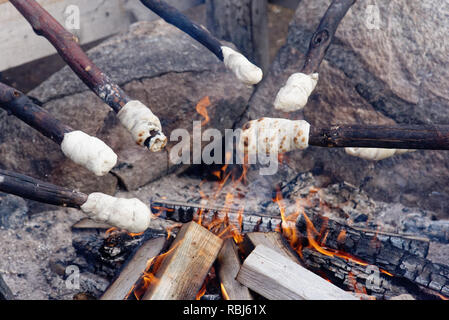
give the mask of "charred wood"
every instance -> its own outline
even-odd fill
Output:
[[[307,215],[316,230],[327,230],[322,246],[347,254],[361,260],[367,264],[373,265],[395,276],[407,279],[419,285],[435,291],[445,296],[449,296],[449,267],[442,265],[433,263],[426,258],[429,246],[429,242],[422,239],[409,238],[387,234],[378,234],[374,231],[370,234],[341,224],[333,220],[308,211]],[[302,214],[297,221],[297,229],[306,239],[309,232],[307,219]]]
[[[101,298],[101,300],[124,300],[134,285],[139,279],[142,273],[146,268],[149,261],[160,253],[162,250],[166,241],[164,237],[149,240],[142,245],[120,272],[118,276],[108,288]]]
[[[210,206],[192,203],[168,200],[155,199],[151,201],[151,208],[154,214],[159,216],[159,218],[172,220],[173,221],[184,223],[192,221],[198,221],[200,218],[204,221],[211,221],[215,219],[223,219],[227,216],[229,220],[229,223],[239,227],[241,222],[241,232],[258,232],[256,231],[267,232],[276,231],[279,227],[281,223],[280,217],[275,217],[261,213],[250,213],[230,208]]]

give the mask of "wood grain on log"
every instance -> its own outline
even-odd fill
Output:
[[[413,149],[449,150],[449,126],[445,125],[408,125],[386,126],[339,125],[341,126],[333,126],[329,128],[320,128],[310,127],[309,145],[324,147],[355,147],[378,148]]]
[[[235,279],[240,269],[241,264],[237,248],[233,239],[228,239],[224,241],[222,249],[221,249],[217,259],[217,266],[218,274],[221,284],[223,287],[225,299],[234,300],[254,300],[248,288],[244,286]]]
[[[101,300],[124,300],[134,285],[139,279],[146,268],[149,261],[153,258],[160,254],[166,241],[164,237],[149,240],[142,245],[120,272],[118,276],[108,288],[101,298]]]
[[[352,294],[344,291],[286,257],[274,250],[263,245],[258,245],[253,251],[245,260],[237,276],[237,280],[254,291],[271,300],[357,300]]]
[[[87,195],[77,191],[57,186],[20,174],[10,171],[0,169],[0,191],[16,195],[28,199],[54,205],[78,208],[87,201]]]
[[[21,92],[0,82],[0,107],[21,120],[38,131],[45,136],[58,144],[61,144],[64,138],[65,133],[74,131],[72,128],[64,124],[52,116],[49,112],[35,104],[32,100]]]
[[[297,255],[286,242],[280,233],[270,232],[265,233],[261,232],[254,232],[245,234],[244,240],[241,246],[242,250],[245,255],[249,255],[253,251],[256,246],[261,245],[271,248],[295,262],[300,263]]]
[[[223,241],[212,233],[194,222],[190,222],[181,228],[167,255],[163,260],[155,275],[156,282],[151,283],[142,300],[194,300],[204,281],[222,246]]]

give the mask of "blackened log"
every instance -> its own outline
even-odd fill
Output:
[[[311,248],[303,248],[301,254],[302,258],[302,262],[304,266],[342,288],[354,292],[368,295],[377,299],[386,299],[403,294],[410,293],[419,297],[423,294],[421,289],[416,285],[406,279],[391,276],[381,272],[377,266],[369,265],[362,265],[355,262],[338,257],[332,257],[322,254]]]
[[[144,5],[162,18],[167,22],[175,26],[186,33],[199,42],[217,56],[221,60],[223,61],[222,45],[219,40],[214,37],[208,30],[192,21],[178,10],[164,1],[158,0],[140,0]]]
[[[367,264],[376,266],[381,270],[398,277],[402,277],[411,281],[421,286],[428,288],[445,296],[449,296],[449,267],[431,262],[426,258],[429,246],[429,242],[424,240],[378,233],[374,231],[370,234],[341,224],[328,218],[312,212],[306,212],[307,216],[310,220],[316,230],[326,230],[325,235],[325,241],[321,239],[315,239],[318,243],[322,240],[322,246],[331,249],[338,254],[348,255],[362,261]],[[308,235],[307,226],[307,222],[303,214],[297,219],[297,229],[306,240]]]
[[[86,202],[88,197],[86,194],[70,189],[61,187],[41,181],[31,177],[10,171],[0,169],[0,191],[3,192],[13,194],[28,199],[54,205],[68,207],[78,208]]]
[[[0,107],[21,120],[38,131],[45,136],[58,144],[62,143],[65,134],[74,131],[72,128],[64,124],[52,116],[49,112],[37,105],[28,97],[21,92],[0,82]]]
[[[30,24],[37,35],[43,36],[55,47],[59,54],[64,60],[86,85],[111,107],[115,112],[119,112],[124,105],[131,100],[119,86],[115,84],[92,62],[81,48],[78,40],[73,34],[69,32],[41,6],[34,0],[11,0],[10,2],[25,18]]]
[[[311,74],[317,72],[321,63],[333,40],[338,27],[340,23],[356,0],[333,0],[322,19],[310,42],[304,65],[301,72],[305,74]],[[307,11],[302,14],[307,15]]]
[[[280,217],[275,217],[261,213],[246,212],[230,208],[211,206],[170,200],[156,199],[151,200],[151,209],[154,214],[163,219],[167,219],[178,222],[184,223],[201,219],[206,222],[216,219],[224,219],[227,217],[229,224],[239,227],[242,233],[251,232],[269,232],[279,230],[282,221]]]
[[[339,125],[328,128],[322,128],[310,127],[309,144],[314,146],[327,147],[353,147],[376,148],[413,149],[449,150],[449,126],[445,125],[425,125],[421,126],[415,125],[379,126],[345,125]]]
[[[163,248],[166,241],[164,237],[153,239],[151,239],[144,243],[122,269],[116,279],[111,284],[102,296],[100,300],[125,300],[125,299],[135,284],[139,279],[142,273],[145,271],[150,260],[159,255]]]

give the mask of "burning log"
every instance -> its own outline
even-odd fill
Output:
[[[171,247],[154,276],[155,281],[153,281],[144,296],[142,300],[194,300],[203,283],[223,244],[222,240],[195,222],[190,222],[182,227]]]
[[[248,288],[242,285],[235,279],[240,269],[241,265],[240,259],[237,248],[233,239],[227,239],[224,244],[217,258],[218,274],[222,287],[222,293],[226,300],[254,300]]]
[[[67,31],[43,8],[35,0],[11,0],[10,2],[25,18],[30,24],[37,35],[43,36],[55,47],[59,54],[84,83],[96,94],[116,112],[121,122],[131,133],[137,144],[148,147],[152,151],[156,152],[162,150],[166,144],[167,140],[162,131],[160,120],[152,113],[150,109],[140,102],[132,99],[91,61],[78,44],[78,40],[74,35]]]
[[[154,214],[161,218],[183,223],[202,220],[211,221],[215,219],[224,219],[227,217],[229,224],[236,226],[241,226],[241,233],[254,232],[258,231],[265,232],[275,231],[280,225],[282,221],[280,217],[275,217],[260,213],[250,213],[240,210],[236,210],[231,208],[210,206],[192,203],[169,200],[157,199],[153,199],[150,206],[153,213]]]
[[[45,110],[37,105],[29,98],[25,95],[17,90],[0,82],[0,107],[4,109],[10,114],[12,114],[61,146],[61,149],[65,156],[69,158],[76,163],[83,166],[98,176],[102,176],[108,173],[115,165],[117,161],[117,156],[104,142],[81,131],[76,131],[69,126],[62,123]]]
[[[2,276],[0,274],[0,300],[14,300],[14,296],[7,284],[5,282]]]
[[[0,169],[0,191],[16,195],[28,199],[59,206],[76,208],[81,210],[94,220],[107,223],[118,228],[127,230],[134,233],[139,233],[144,231],[148,228],[153,217],[150,210],[144,203],[137,199],[125,199],[117,198],[101,193],[93,193],[89,195],[70,189],[57,186],[23,175],[13,172]]]
[[[199,42],[217,56],[237,77],[241,81],[246,84],[250,85],[259,83],[262,80],[263,74],[261,69],[254,65],[244,56],[240,53],[228,47],[221,44],[219,40],[214,37],[208,30],[190,20],[189,18],[167,3],[160,0],[140,0],[144,5],[169,23],[175,26],[186,33]]]
[[[318,79],[318,70],[321,63],[333,40],[338,27],[340,23],[356,0],[333,0],[322,19],[310,42],[309,48],[306,56],[305,63],[300,73],[296,73],[291,76],[284,87],[279,92],[274,103],[275,109],[290,112],[302,109],[307,103],[309,97],[317,85]]]
[[[266,233],[260,232],[253,232],[245,234],[244,240],[241,246],[242,250],[245,255],[249,255],[258,245],[263,245],[267,247],[271,248],[275,250],[286,257],[299,264],[298,255],[292,251],[291,247],[287,244],[285,238],[282,237],[280,233],[270,232]]]
[[[109,287],[100,299],[103,300],[125,300],[130,290],[139,279],[141,275],[142,271],[146,269],[148,262],[158,255],[163,249],[166,241],[164,237],[149,240],[141,246],[128,263],[124,266],[119,275]]]
[[[364,233],[359,230],[345,226],[333,220],[321,216],[317,214],[309,213],[309,216],[301,215],[297,221],[297,228],[300,233],[309,240],[314,241],[311,229],[312,224],[314,229],[319,230],[324,226],[327,231],[323,251],[330,256],[343,256],[356,258],[359,262],[366,265],[370,264],[376,266],[380,269],[389,274],[407,279],[418,285],[428,288],[441,294],[447,296],[449,295],[449,267],[434,263],[426,259],[428,251],[429,243],[423,239],[408,237],[396,236],[389,234]]]
[[[420,126],[414,125],[378,126],[345,125],[322,128],[311,127],[307,121],[270,118],[262,118],[250,121],[244,125],[238,147],[241,153],[247,153],[253,156],[259,152],[269,155],[275,155],[298,149],[306,149],[309,145],[330,148],[354,147],[371,148],[449,150],[449,126],[443,125],[426,125]]]
[[[245,260],[237,276],[237,280],[254,291],[271,300],[357,300],[353,295],[337,287],[310,271],[304,268],[278,252],[263,245],[258,245],[250,255]]]

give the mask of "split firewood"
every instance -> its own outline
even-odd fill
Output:
[[[117,159],[117,155],[104,142],[81,131],[76,131],[69,126],[62,123],[44,109],[35,104],[32,100],[22,93],[17,90],[0,82],[0,107],[12,114],[38,131],[45,136],[61,146],[62,151],[66,157],[89,170],[98,176],[102,176],[106,174],[116,165]]]
[[[305,107],[311,94],[317,85],[319,76],[317,72],[321,63],[333,40],[337,29],[340,23],[356,0],[333,0],[322,19],[310,42],[309,48],[306,56],[305,63],[301,71],[290,76],[285,86],[278,93],[274,103],[275,109],[287,112],[299,110]]]
[[[336,221],[308,211],[307,216],[301,215],[297,221],[297,229],[305,239],[310,239],[312,225],[315,230],[320,230],[324,224],[326,228],[326,234],[324,246],[329,255],[334,256],[350,256],[354,257],[361,262],[367,265],[372,265],[392,275],[405,278],[421,286],[428,288],[449,297],[449,267],[434,263],[426,258],[429,248],[429,241],[418,237],[403,236],[397,235],[376,233],[375,231],[368,233],[343,225]]]
[[[154,217],[148,207],[142,202],[136,198],[130,199],[117,198],[101,193],[92,193],[88,195],[74,190],[57,186],[23,175],[13,172],[0,169],[0,191],[16,195],[28,199],[45,203],[59,206],[76,208],[81,210],[91,218],[97,221],[106,223],[118,228],[126,230],[133,233],[140,233],[149,228],[151,221]]]
[[[268,299],[273,300],[358,300],[351,294],[346,292],[317,275],[301,266],[285,256],[274,250],[263,245],[258,245],[245,260],[237,276],[237,280],[247,287]]]
[[[127,296],[133,286],[139,279],[142,273],[146,268],[149,262],[160,253],[163,249],[166,241],[164,237],[154,239],[150,239],[142,245],[120,272],[118,276],[108,288],[101,298],[101,300],[124,300]]]
[[[6,283],[0,273],[0,300],[14,300],[14,296],[10,289]]]
[[[288,258],[297,263],[300,263],[298,256],[286,242],[285,238],[279,233],[273,232],[253,232],[245,234],[243,243],[240,246],[243,252],[246,256],[250,254],[258,245],[263,245],[267,247],[271,248]]]
[[[202,220],[203,221],[223,220],[227,217],[229,224],[239,227],[242,233],[259,231],[264,232],[274,231],[279,228],[282,221],[280,217],[267,215],[262,213],[254,212],[247,212],[230,208],[211,206],[199,204],[162,199],[151,199],[151,211],[161,219],[168,219],[174,221],[183,223]]]
[[[212,265],[216,259],[224,241],[195,222],[191,222],[184,225],[179,232],[168,253],[164,258],[154,277],[156,280],[151,283],[142,300],[194,300],[202,285]]]
[[[310,145],[314,146],[334,148],[352,147],[373,148],[402,149],[407,150],[414,149],[449,150],[449,126],[443,125],[426,125],[420,126],[414,125],[378,126],[343,125],[320,128],[312,127],[306,120],[293,120],[273,118],[263,118],[250,121],[244,125],[237,148],[242,153],[253,155],[260,154],[275,155],[295,150],[305,149]]]
[[[214,37],[206,28],[193,22],[189,18],[167,3],[160,0],[140,0],[143,4],[162,18],[167,22],[175,26],[186,33],[199,42],[217,56],[220,60],[224,62],[225,66],[233,72],[239,80],[246,84],[251,85],[259,83],[262,79],[263,73],[261,69],[250,62],[245,56],[229,47],[222,45],[219,40]]]
[[[221,283],[223,296],[227,300],[254,300],[248,288],[244,286],[235,279],[241,267],[241,262],[236,245],[233,239],[228,239],[224,241],[222,249],[221,249],[217,259],[217,263],[218,275]]]
[[[42,7],[34,0],[11,0],[10,2],[25,18],[31,25],[36,34],[43,36],[55,47],[59,54],[85,84],[117,113],[117,115],[123,126],[129,130],[137,144],[148,147],[152,151],[156,152],[163,149],[167,143],[167,139],[163,133],[160,121],[149,108],[139,101],[133,100],[116,84],[95,65],[88,57],[81,48],[76,37],[69,32]]]

